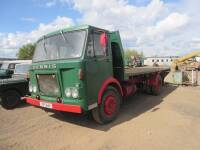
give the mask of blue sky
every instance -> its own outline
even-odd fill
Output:
[[[35,42],[42,35],[62,27],[84,24],[89,24],[104,28],[111,30],[119,30],[122,38],[124,47],[136,49],[139,51],[143,51],[146,56],[159,55],[182,55],[186,53],[200,49],[200,13],[200,0],[128,0],[66,0],[1,0],[0,9],[1,11],[0,16],[1,20],[0,25],[0,57],[15,57],[18,50],[22,45]]]
[[[25,31],[29,31],[33,29],[37,28],[38,24],[42,22],[43,23],[47,23],[53,20],[58,16],[67,16],[71,18],[75,19],[80,16],[79,12],[74,10],[67,5],[56,5],[52,7],[47,7],[45,4],[48,2],[45,0],[1,0],[0,11],[1,9],[0,18],[4,18],[0,24],[0,32],[6,32]]]
[[[33,29],[37,28],[38,24],[42,22],[43,23],[47,23],[51,21],[57,17],[58,16],[66,16],[71,18],[75,20],[81,16],[81,12],[74,10],[71,6],[71,5],[65,3],[63,4],[54,5],[50,7],[46,6],[48,2],[48,0],[1,0],[0,11],[1,9],[0,18],[4,19],[0,22],[0,32],[8,32],[25,31],[27,32]],[[144,6],[148,4],[151,0],[129,0],[129,3],[134,5],[137,6]],[[171,2],[175,3],[179,0],[164,0],[164,2]]]

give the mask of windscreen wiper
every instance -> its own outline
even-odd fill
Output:
[[[64,41],[68,43],[65,37],[64,36],[63,31],[61,29],[60,32],[62,36],[62,37],[64,40]]]
[[[74,50],[73,46],[69,43],[64,35],[62,30],[60,30],[60,32],[65,42],[70,46],[73,51],[74,51]]]
[[[43,36],[43,47],[45,51],[46,55],[47,53],[45,42],[45,36]]]

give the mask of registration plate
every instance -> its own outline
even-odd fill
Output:
[[[43,107],[52,109],[52,104],[50,103],[40,102],[40,106]]]

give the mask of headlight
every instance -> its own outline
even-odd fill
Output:
[[[66,98],[67,97],[71,97],[72,93],[70,88],[66,88],[65,91]]]
[[[29,92],[32,92],[33,90],[32,86],[33,85],[29,84]]]
[[[32,90],[35,94],[37,91],[37,87],[35,86],[34,85]]]
[[[78,89],[77,88],[73,88],[72,91],[72,97],[74,98],[78,98],[79,94],[78,93]]]

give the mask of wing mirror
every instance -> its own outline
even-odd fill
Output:
[[[102,47],[106,47],[107,43],[107,36],[105,32],[101,34],[100,37],[100,43]]]
[[[100,45],[102,46],[104,53],[105,57],[107,55],[106,52],[107,54],[106,49],[108,40],[107,37],[106,33],[105,32],[101,34],[100,37]]]

